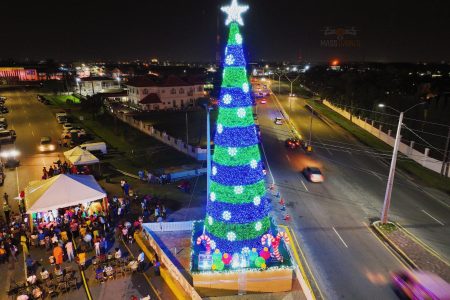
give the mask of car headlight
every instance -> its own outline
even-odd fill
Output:
[[[54,145],[50,145],[49,148],[51,151],[55,150],[55,146]]]
[[[44,151],[45,150],[44,146],[40,145],[42,146],[39,146],[39,150],[42,151]]]

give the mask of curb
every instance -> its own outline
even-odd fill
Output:
[[[429,246],[427,245],[421,240],[405,228],[401,225],[396,223],[396,226],[400,228],[402,230],[412,239],[426,250],[432,255],[434,256],[450,267],[450,263],[443,257],[439,254],[433,249]]]
[[[406,254],[380,230],[377,225],[380,224],[380,221],[376,221],[371,224],[371,226],[378,234],[384,241],[390,245],[392,249],[394,249],[397,254],[402,257],[403,260],[414,269],[419,269],[418,267]],[[397,224],[389,222],[393,225],[396,226],[397,230],[402,230]]]

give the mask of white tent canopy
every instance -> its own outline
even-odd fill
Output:
[[[77,175],[61,174],[46,180],[33,181],[29,183],[25,190],[25,198],[27,213],[37,213],[86,203],[87,202],[99,200],[106,197],[106,193],[96,181],[92,175]]]
[[[99,159],[87,150],[84,150],[78,146],[70,150],[64,152],[64,155],[72,164],[77,165],[87,165],[99,163]]]

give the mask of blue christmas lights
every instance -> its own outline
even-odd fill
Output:
[[[216,167],[217,173],[211,177],[211,181],[212,180],[223,185],[233,186],[240,185],[246,185],[253,184],[263,179],[264,179],[263,170],[261,161],[256,162],[256,167],[254,168],[250,165],[250,161],[247,165],[239,166],[224,166],[213,162],[211,166]]]
[[[256,129],[255,125],[245,127],[236,127],[232,128],[228,127],[223,127],[222,133],[216,132],[214,140],[214,144],[226,147],[245,147],[254,145],[260,143],[256,134]]]
[[[207,205],[207,210],[209,214],[213,219],[223,221],[222,215],[224,211],[228,211],[231,213],[231,217],[230,222],[235,223],[241,223],[254,222],[261,219],[266,216],[270,210],[270,206],[267,198],[263,196],[259,205],[257,207],[253,202],[240,204],[238,209],[236,208],[236,204],[232,204],[218,201],[209,201]]]

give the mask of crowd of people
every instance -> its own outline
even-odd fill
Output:
[[[67,162],[67,161],[61,162],[63,161],[59,160],[55,162],[51,166],[47,167],[43,167],[42,174],[42,179],[47,179],[60,174],[82,174],[87,175],[91,174],[91,172],[90,168],[86,165],[85,165],[81,167],[75,165]]]

